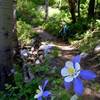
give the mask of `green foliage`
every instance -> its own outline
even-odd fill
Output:
[[[55,47],[54,49],[53,47],[52,54],[54,58],[58,57],[60,53],[59,49]]]
[[[53,92],[54,95],[52,96],[52,100],[70,100],[70,96],[71,97],[69,93],[65,90],[62,88],[59,87],[55,89],[54,87]]]
[[[78,23],[72,24],[70,26],[70,30],[72,30],[78,33],[79,32],[83,32],[87,30],[89,28],[88,23],[86,20],[81,20],[77,22]],[[83,23],[83,21],[84,21],[84,22]]]
[[[45,4],[45,0],[37,0],[39,1],[35,0],[30,0],[33,2],[37,5],[44,5]]]
[[[30,41],[30,37],[33,36],[37,35],[37,33],[33,31],[32,26],[23,21],[17,21],[17,31],[19,40],[23,43],[29,43]]]
[[[44,25],[45,29],[45,30],[54,35],[57,35],[59,33],[60,27],[59,26],[60,22],[56,20],[57,21],[52,20],[48,22]]]
[[[77,33],[74,38],[74,40],[77,40],[71,43],[73,44],[77,47],[79,47],[80,51],[83,52],[83,51],[86,52],[91,52],[96,46],[96,45],[100,44],[100,38],[99,40],[100,36],[100,31],[99,33],[100,25],[100,21],[98,20],[93,20],[89,21],[88,19],[88,23],[87,26],[88,26],[86,30],[84,28],[79,31],[83,33],[78,33]],[[82,31],[83,29],[83,32]]]
[[[32,82],[25,84],[27,83],[23,83],[23,81],[22,74],[18,72],[16,72],[15,77],[15,84],[17,85],[14,86],[7,84],[4,86],[6,87],[5,90],[6,91],[0,92],[0,100],[23,100],[21,99],[28,100],[34,100],[34,96],[37,88],[38,88],[38,81],[34,80],[32,80]]]
[[[58,34],[61,28],[62,28],[62,24],[67,21],[68,21],[68,18],[65,18],[70,14],[66,14],[63,10],[60,14],[56,14],[49,18],[48,21],[49,22],[44,23],[43,27],[45,27],[43,28],[51,34],[58,36]]]
[[[50,61],[52,57],[53,56],[48,55],[45,60],[45,63],[42,65],[37,65],[33,67],[32,66],[32,70],[35,76],[38,80],[39,81],[44,79],[48,79],[49,81],[48,89],[49,87],[52,94],[51,100],[65,100],[65,98],[69,100],[70,98],[70,94],[66,92],[66,91],[62,86],[63,82],[60,75],[60,71],[59,73],[60,69],[59,66],[57,66],[53,67],[55,66],[51,67],[50,65]],[[56,49],[57,51],[57,48]]]
[[[45,5],[45,0],[37,0],[39,1],[35,0],[30,0],[32,1],[37,5]],[[59,0],[47,0],[49,1],[49,5],[52,6]]]
[[[38,25],[42,23],[43,20],[40,18],[43,18],[42,13],[41,14],[39,10],[38,12],[38,8],[35,3],[31,0],[30,1],[26,0],[21,0],[23,1],[19,0],[18,0],[17,5],[17,20],[18,20],[22,19],[20,20],[24,21],[29,24],[36,26],[38,23]]]
[[[35,13],[32,13],[35,11],[34,7],[35,7],[34,3],[30,2],[32,1],[22,0],[23,1],[19,0],[17,2],[17,17],[18,21],[20,17],[21,20],[28,22],[26,23],[30,23],[33,17],[36,16]]]
[[[32,27],[42,26],[46,31],[53,35],[58,36],[58,34],[60,30],[63,26],[65,24],[68,26],[71,31],[77,33],[72,37],[70,37],[70,41],[71,40],[73,45],[77,46],[80,50],[81,52],[85,51],[86,52],[90,52],[96,45],[100,44],[100,36],[99,32],[100,24],[100,20],[91,20],[87,19],[88,3],[89,0],[81,0],[80,11],[81,16],[77,21],[75,24],[72,24],[70,19],[71,15],[70,15],[68,7],[68,2],[65,1],[67,0],[62,0],[61,5],[60,7],[59,4],[59,0],[49,0],[49,4],[52,9],[49,9],[49,14],[56,8],[55,12],[56,12],[58,8],[59,13],[53,15],[48,17],[48,21],[46,22],[44,22],[44,12],[43,14],[44,9],[45,8],[43,8],[45,3],[44,0],[17,0],[17,29],[18,37],[21,42],[26,44],[30,42],[30,37],[37,35],[37,33],[33,31]],[[59,52],[58,48],[54,48],[54,49],[51,54],[46,57],[45,62],[43,65],[40,65],[32,66],[32,70],[35,76],[35,80],[27,84],[23,84],[23,77],[21,73],[22,72],[17,72],[15,76],[15,80],[16,86],[6,85],[6,91],[2,92],[0,92],[0,99],[5,100],[20,100],[24,99],[29,100],[34,100],[34,95],[40,81],[46,78],[47,80],[48,78],[50,82],[49,84],[49,88],[51,88],[52,94],[52,100],[69,100],[71,96],[72,92],[71,93],[66,92],[66,91],[62,86],[62,80],[60,74],[60,70],[59,66],[55,66],[51,67],[50,65],[51,57],[55,57],[54,58],[58,57],[60,52]],[[97,90],[98,90],[99,86],[96,86]],[[41,9],[41,5],[42,7],[43,9]]]
[[[93,35],[92,36],[89,34],[88,33],[86,34],[81,42],[80,47],[79,47],[81,51],[89,52],[93,51],[94,48],[99,44],[100,44],[100,40],[99,39],[100,37],[99,32],[95,32],[90,34],[97,34],[97,36]]]
[[[83,18],[87,17],[88,9],[88,3],[86,2],[85,4],[81,4],[80,7],[80,13]]]

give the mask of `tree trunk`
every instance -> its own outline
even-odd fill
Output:
[[[13,30],[13,0],[0,0],[0,90],[4,89],[5,82],[6,83],[10,83],[12,79],[11,80],[12,76],[11,72],[12,66],[12,45],[11,45],[12,43],[11,36],[13,32],[12,28]]]
[[[80,1],[82,0],[78,0],[78,17],[80,17]]]
[[[47,21],[48,17],[48,12],[49,0],[45,0],[45,21]]]
[[[18,41],[16,28],[16,0],[13,0],[13,26],[12,39],[13,43],[12,41],[12,46],[15,50],[18,49]]]
[[[94,13],[95,5],[95,0],[90,0],[89,4],[88,13],[88,17],[92,17],[90,18],[94,17]]]
[[[19,58],[20,53],[19,52],[19,45],[17,36],[16,23],[16,0],[13,0],[13,31],[11,37],[12,42],[13,56],[13,62],[15,62],[16,63]]]
[[[75,4],[75,0],[68,0],[70,11],[72,18],[73,23],[77,22],[76,21],[75,10],[76,7]]]

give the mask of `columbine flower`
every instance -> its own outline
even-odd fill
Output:
[[[47,53],[51,52],[52,45],[51,47],[51,45],[47,45],[44,51],[45,54],[49,54]]]
[[[81,80],[80,77],[83,79],[87,80],[91,80],[95,78],[96,78],[96,74],[93,72],[89,70],[81,70],[80,66],[79,62],[80,64],[80,59],[81,59],[80,55],[76,55],[78,56],[73,57],[72,61],[68,61],[65,63],[65,67],[61,69],[61,74],[64,78],[64,84],[66,89],[68,90],[70,87],[73,81],[74,88],[74,92],[78,95],[82,95],[84,90],[84,88]]]
[[[36,92],[37,94],[33,97],[39,100],[42,100],[42,97],[47,97],[52,94],[50,93],[52,92],[50,92],[46,90],[45,89],[46,86],[48,82],[48,80],[46,80],[43,86],[39,86],[39,88]]]
[[[51,48],[54,46],[51,44],[43,44],[45,45],[41,45],[39,49],[40,50],[44,50],[44,54],[47,55],[50,51],[51,53]]]

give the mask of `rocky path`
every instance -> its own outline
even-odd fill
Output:
[[[73,47],[72,45],[66,44],[60,39],[58,39],[54,36],[48,33],[41,28],[37,27],[38,28],[33,28],[34,31],[38,33],[39,33],[39,37],[41,37],[42,41],[42,43],[46,43],[47,42],[52,44],[56,47],[58,47],[61,52],[62,56],[66,59],[70,59],[73,55],[77,54],[78,52],[77,48]]]
[[[51,64],[53,66],[58,66],[63,67],[65,61],[69,60],[70,59],[75,55],[80,53],[77,48],[76,48],[69,44],[65,44],[62,40],[58,39],[54,36],[53,36],[45,31],[41,28],[37,27],[38,28],[33,28],[34,31],[38,33],[42,40],[42,43],[47,43],[45,42],[51,43],[56,47],[58,47],[61,53],[61,54],[58,58],[54,59],[52,59]],[[97,74],[97,78],[96,80],[99,84],[100,80],[100,72],[98,68],[100,68],[100,64],[96,65],[98,66],[95,65],[95,60],[91,62],[91,59],[94,57],[90,55],[90,57],[86,58],[88,59],[83,60],[83,64],[82,65],[84,66],[81,66],[85,69],[89,69],[94,70]],[[100,89],[99,89],[98,93],[96,90],[95,92],[95,85],[92,89],[88,87],[90,85],[86,83],[86,84],[85,88],[86,87],[84,95],[83,100],[90,100],[88,99],[95,100],[100,100]],[[94,67],[87,67],[86,65],[90,66],[94,66]],[[100,58],[98,58],[99,59],[100,61]],[[84,63],[85,60],[85,65]],[[100,86],[98,87],[100,88]],[[95,69],[95,67],[96,66],[96,67]]]

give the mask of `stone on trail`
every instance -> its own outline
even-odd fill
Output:
[[[85,52],[83,52],[80,54],[81,58],[86,58],[89,54]]]
[[[40,64],[40,60],[36,60],[35,63],[35,64],[39,65],[37,64]]]
[[[100,53],[100,45],[97,45],[94,50],[95,53]]]

